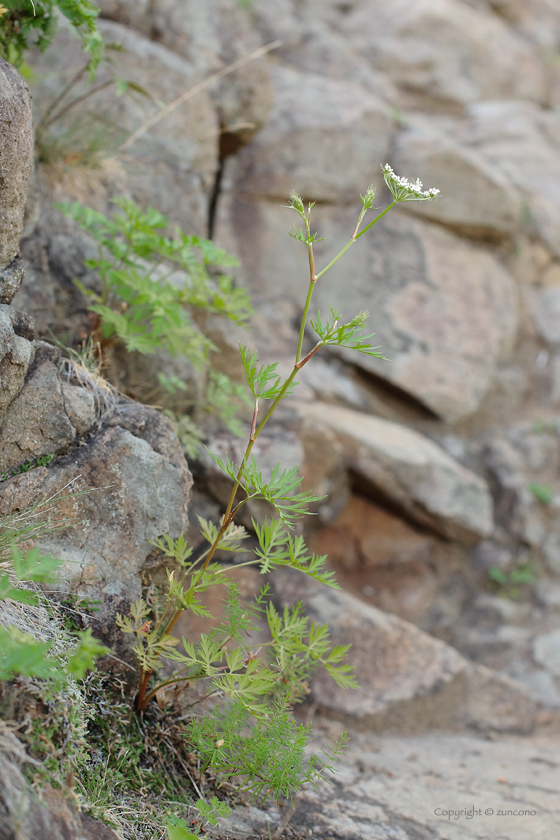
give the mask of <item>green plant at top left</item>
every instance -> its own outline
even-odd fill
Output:
[[[2,0],[0,7],[0,56],[17,67],[21,66],[25,52],[30,46],[37,45],[42,52],[49,47],[58,29],[58,12],[65,16],[80,34],[84,50],[89,57],[88,71],[89,79],[93,80],[103,53],[103,40],[96,21],[100,11],[97,5],[89,0]],[[36,40],[31,40],[36,35]]]

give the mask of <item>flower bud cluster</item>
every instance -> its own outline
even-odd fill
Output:
[[[418,200],[433,200],[439,196],[440,190],[436,188],[431,188],[427,190],[423,190],[423,185],[419,178],[415,182],[411,182],[407,179],[396,175],[389,164],[385,164],[382,168],[384,180],[395,201]]]

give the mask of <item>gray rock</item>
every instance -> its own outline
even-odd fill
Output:
[[[484,479],[462,466],[435,443],[417,432],[392,422],[337,406],[315,403],[308,405],[298,404],[301,412],[332,429],[344,445],[347,465],[413,520],[429,527],[450,538],[468,542],[487,537],[493,529],[492,501],[488,487]]]
[[[33,359],[35,351],[32,343],[25,338],[16,334],[13,323],[11,306],[0,305],[0,423],[10,405],[22,389],[29,366]]]
[[[151,31],[157,33],[157,39],[168,48],[192,62],[203,79],[261,47],[261,40],[236,0],[222,0],[202,5],[195,0],[155,0],[151,4]],[[212,85],[210,93],[218,112],[220,124],[224,133],[223,140],[230,144],[230,148],[223,151],[231,152],[250,139],[267,121],[271,104],[271,90],[267,57],[247,64],[237,72]]]
[[[433,225],[396,213],[387,217],[358,241],[317,285],[311,311],[328,312],[331,304],[347,319],[368,307],[371,311],[370,328],[375,334],[374,341],[391,363],[349,351],[341,351],[347,361],[392,383],[450,424],[474,414],[495,381],[500,364],[510,357],[518,329],[518,297],[513,279],[493,254]],[[230,193],[223,196],[216,232],[217,242],[241,258],[240,281],[252,291],[257,307],[265,300],[291,309],[294,321],[300,315],[309,271],[306,248],[299,243],[286,241],[286,233],[297,219],[279,204]],[[317,245],[316,264],[319,269],[328,263],[349,240],[359,212],[358,189],[353,207],[316,206],[311,226],[327,239]]]
[[[61,385],[65,409],[71,424],[74,426],[78,434],[83,435],[87,433],[93,429],[96,423],[97,418],[95,397],[93,392],[83,387],[70,384],[62,381]]]
[[[22,77],[12,66],[2,59],[0,65],[0,170],[2,174],[0,185],[0,269],[7,269],[19,252],[19,244],[23,228],[23,221],[29,175],[33,165],[33,137],[31,115],[31,102],[28,88]]]
[[[490,442],[483,448],[481,453],[489,473],[489,481],[495,502],[495,521],[508,533],[530,545],[536,546],[542,544],[546,535],[543,523],[534,497],[528,488],[529,482],[523,470],[523,462],[519,453],[506,440],[495,440]]]
[[[69,454],[55,460],[49,465],[12,478],[1,485],[0,512],[6,513],[21,510],[42,499],[49,499],[53,526],[36,543],[43,550],[63,560],[60,573],[65,590],[101,602],[94,623],[95,635],[109,645],[118,657],[134,661],[125,638],[115,625],[115,611],[127,612],[131,602],[141,596],[141,572],[145,567],[161,565],[161,557],[150,541],[168,533],[173,539],[185,532],[188,526],[187,509],[192,479],[179,442],[169,421],[154,409],[130,403],[122,405],[97,433]]]
[[[350,8],[350,12],[340,22],[340,27],[354,45],[375,67],[388,75],[401,90],[401,102],[405,105],[427,106],[457,111],[466,104],[481,99],[495,99],[506,98],[545,101],[545,74],[536,52],[526,40],[490,11],[472,9],[458,0],[443,0],[439,2],[410,0],[388,4],[380,0],[373,0]]]
[[[533,656],[536,662],[542,666],[556,677],[560,676],[560,628],[551,632],[537,636],[533,643]]]
[[[0,426],[0,471],[12,470],[43,455],[58,454],[65,451],[76,437],[76,431],[67,414],[58,368],[60,352],[57,348],[38,341],[33,362],[29,369],[23,387],[18,395],[7,408]]]
[[[267,126],[236,159],[233,172],[227,171],[234,184],[233,189],[236,193],[270,197],[277,200],[289,195],[292,189],[312,200],[338,202],[355,201],[370,183],[381,183],[380,162],[386,160],[392,129],[392,123],[388,107],[380,100],[356,84],[273,65],[271,69],[275,95],[273,109]]]
[[[35,322],[33,317],[26,313],[12,308],[10,306],[10,317],[15,334],[28,340],[29,341],[33,341],[35,337]]]
[[[455,124],[452,133],[461,142],[467,144],[484,156],[491,165],[521,191],[528,209],[527,220],[537,232],[553,255],[560,256],[560,202],[559,198],[560,168],[557,152],[558,140],[560,136],[560,117],[555,111],[544,111],[535,104],[526,101],[514,102],[479,102],[470,106],[467,112],[467,118]]]
[[[536,294],[534,300],[534,315],[535,321],[539,335],[546,341],[552,344],[560,344],[560,287],[545,288]]]
[[[312,584],[296,572],[275,572],[272,582],[277,599],[284,605],[302,599],[308,614],[318,623],[328,623],[334,644],[352,644],[347,660],[355,666],[359,687],[355,690],[340,689],[325,671],[319,671],[311,682],[312,700],[328,715],[376,729],[406,731],[417,731],[427,728],[464,727],[508,731],[529,731],[534,724],[536,708],[522,688],[511,680],[499,677],[491,670],[469,664],[457,651],[396,616],[384,613],[346,593]]]
[[[544,541],[542,548],[544,558],[547,566],[550,571],[556,574],[560,574],[560,536],[553,532],[549,532]]]
[[[519,227],[521,215],[521,203],[520,196],[501,172],[489,164],[481,154],[457,143],[445,135],[443,131],[426,123],[412,126],[399,134],[392,159],[394,169],[399,174],[415,178],[419,176],[427,186],[437,186],[441,191],[441,195],[436,202],[410,202],[405,208],[416,215],[439,222],[469,236],[498,239],[513,236]]]
[[[0,304],[10,304],[20,287],[25,274],[25,266],[23,261],[20,257],[16,257],[10,265],[0,271]]]

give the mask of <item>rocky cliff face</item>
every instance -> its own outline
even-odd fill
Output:
[[[158,208],[185,229],[212,237],[241,259],[236,281],[251,290],[258,312],[249,338],[264,359],[288,365],[295,339],[292,325],[301,310],[307,258],[285,234],[292,221],[283,206],[292,187],[317,204],[314,224],[327,239],[316,250],[325,263],[352,232],[357,195],[373,182],[384,202],[380,162],[443,191],[439,202],[407,205],[387,218],[356,246],[316,291],[321,310],[331,303],[347,314],[369,307],[372,327],[390,363],[366,357],[326,354],[303,372],[297,398],[265,444],[267,458],[297,453],[308,488],[330,494],[309,534],[314,545],[333,547],[333,562],[346,588],[370,606],[389,610],[459,648],[470,657],[525,682],[536,699],[560,708],[560,683],[551,658],[542,654],[560,623],[560,428],[557,415],[560,399],[560,115],[560,13],[552,0],[493,2],[489,0],[353,0],[258,0],[243,9],[236,0],[154,0],[150,3],[101,0],[105,40],[123,45],[113,58],[120,78],[133,80],[153,97],[117,97],[113,85],[99,90],[84,107],[89,126],[103,124],[109,152],[87,165],[63,144],[81,129],[73,122],[53,126],[35,174],[22,248],[30,269],[13,305],[34,315],[41,339],[52,329],[73,341],[86,334],[87,313],[72,278],[93,282],[83,264],[92,244],[52,207],[53,200],[75,198],[105,210],[111,197],[122,192]],[[11,350],[3,430],[6,468],[18,460],[11,417],[49,377],[48,365],[6,312],[6,344]],[[29,431],[25,452],[67,452],[57,469],[65,481],[85,454],[72,448],[80,437],[68,383],[58,384],[57,441],[38,417],[41,434]],[[37,120],[81,60],[77,43],[63,30],[52,50],[35,60],[34,104]],[[283,42],[269,54],[208,87],[130,144],[132,133],[167,104],[223,66],[275,40]],[[165,487],[186,483],[174,461],[120,420],[91,446],[118,446],[146,460],[162,458]],[[223,494],[209,464],[197,464],[200,505],[219,502]],[[531,567],[534,585],[521,585],[522,602],[495,597],[487,570],[502,571],[501,594],[514,594],[516,573]],[[233,336],[221,335],[217,366],[238,377]],[[211,449],[232,444],[219,429],[209,429]],[[181,511],[169,517],[180,528]],[[145,499],[141,511],[156,509]]]

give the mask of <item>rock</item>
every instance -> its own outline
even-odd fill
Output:
[[[151,5],[151,28],[157,39],[169,49],[193,62],[203,79],[261,47],[261,41],[251,26],[247,16],[235,0],[224,0],[202,5],[194,0],[156,0]],[[222,143],[231,147],[222,149],[226,153],[232,153],[261,129],[268,119],[271,103],[271,91],[267,58],[260,58],[214,84],[209,90],[218,112],[222,135]]]
[[[10,304],[20,287],[25,274],[25,266],[23,261],[20,257],[16,257],[9,266],[0,271],[0,304]]]
[[[72,424],[67,413],[58,370],[60,351],[56,348],[43,342],[37,342],[34,361],[30,366],[23,386],[20,392],[7,409],[0,427],[0,472],[6,472],[17,468],[22,464],[44,455],[59,454],[65,451],[76,437],[76,429]]]
[[[488,443],[482,450],[482,455],[489,474],[489,482],[495,502],[495,520],[505,531],[532,546],[541,545],[545,537],[544,527],[533,496],[528,487],[529,483],[523,472],[523,466],[520,454],[505,440],[495,440]]]
[[[453,128],[453,137],[475,149],[486,158],[488,162],[522,192],[528,208],[527,223],[535,229],[549,250],[556,256],[560,256],[560,202],[559,198],[560,170],[557,153],[557,146],[560,135],[560,116],[555,112],[542,111],[534,102],[480,102],[469,106],[465,120],[456,123]]]
[[[110,19],[132,27],[140,31],[149,36],[151,20],[150,14],[151,0],[99,0],[98,5],[101,12],[101,17]]]
[[[334,431],[344,446],[347,466],[370,485],[373,490],[398,507],[413,520],[449,538],[469,542],[486,537],[491,533],[493,525],[492,502],[489,490],[484,479],[462,466],[435,443],[417,432],[384,419],[359,413],[345,408],[318,403],[307,405],[298,404],[302,414],[313,417]]]
[[[153,410],[139,406],[130,408],[121,419],[115,417],[113,427],[103,428],[88,443],[53,464],[42,488],[43,493],[52,495],[74,481],[79,494],[73,494],[59,503],[60,514],[81,525],[45,539],[40,545],[64,561],[64,571],[84,595],[91,597],[91,591],[101,595],[103,599],[134,599],[140,597],[141,586],[139,573],[153,549],[148,541],[167,534],[175,538],[187,528],[187,504],[192,480],[179,444],[167,420]]]
[[[533,645],[533,656],[536,662],[541,665],[555,676],[560,677],[560,628],[551,632],[540,635],[535,638]]]
[[[546,537],[542,547],[543,555],[547,566],[550,571],[556,574],[560,575],[560,536],[553,532],[549,532]]]
[[[355,201],[371,182],[381,183],[379,161],[386,159],[392,126],[389,110],[385,104],[358,85],[345,81],[332,79],[279,66],[271,66],[275,95],[273,108],[268,124],[253,142],[236,159],[233,174],[228,168],[228,176],[233,182],[232,190],[237,194],[251,194],[279,199],[289,195],[292,189],[311,200],[334,202]]]
[[[148,565],[157,565],[162,561],[150,541],[167,534],[174,538],[188,530],[187,507],[192,479],[180,445],[169,421],[155,410],[129,402],[118,405],[112,417],[106,418],[100,430],[68,454],[53,461],[50,465],[7,480],[1,485],[0,508],[2,512],[18,511],[43,499],[49,499],[53,526],[42,533],[36,544],[44,551],[60,558],[64,562],[60,573],[64,579],[64,589],[101,603],[94,619],[94,632],[121,658],[131,658],[125,639],[115,626],[114,613],[118,610],[126,612],[131,602],[141,596],[141,572]]]
[[[524,39],[493,14],[470,8],[458,0],[403,0],[397,3],[386,4],[380,0],[371,0],[353,7],[340,23],[340,28],[362,55],[383,72],[401,89],[401,100],[404,105],[456,110],[471,102],[489,99],[521,99],[545,101],[545,74],[536,53]]]
[[[79,435],[83,435],[92,430],[95,425],[97,420],[96,405],[95,397],[93,392],[83,387],[77,386],[63,381],[61,384],[65,410],[70,421]]]
[[[522,689],[510,680],[502,679],[489,670],[471,665],[454,649],[399,618],[382,612],[344,592],[316,586],[292,571],[274,573],[272,583],[276,597],[282,605],[303,599],[307,614],[320,624],[328,623],[334,644],[352,644],[347,660],[355,667],[360,688],[353,690],[340,689],[325,671],[317,672],[312,681],[312,699],[323,712],[342,720],[350,720],[360,725],[382,730],[416,731],[431,727],[473,727],[488,729],[527,731],[534,725],[536,709]],[[479,697],[483,687],[488,701]]]
[[[0,305],[0,424],[9,407],[21,390],[30,364],[34,356],[34,345],[26,339],[16,334],[11,315],[11,307],[4,305]]]
[[[534,315],[535,321],[539,335],[547,342],[555,345],[560,343],[560,286],[552,286],[554,287],[544,289],[535,295],[534,304]]]
[[[29,175],[33,166],[33,138],[30,95],[26,83],[16,69],[2,59],[0,63],[0,170],[2,174],[0,182],[0,269],[5,270],[13,261],[19,253],[19,243],[23,228],[23,221]]]
[[[475,413],[494,382],[500,364],[509,357],[517,333],[518,305],[514,281],[494,255],[439,228],[397,213],[388,217],[358,241],[317,285],[311,311],[328,312],[331,304],[347,319],[368,307],[373,312],[369,326],[375,334],[374,340],[391,363],[349,351],[340,352],[344,359],[392,384],[447,422],[454,423]],[[250,289],[258,308],[264,300],[291,308],[290,316],[295,320],[301,314],[309,269],[306,249],[300,242],[286,242],[286,233],[296,216],[279,205],[229,193],[222,203],[216,230],[217,242],[241,258],[240,281]],[[351,237],[359,208],[332,207],[317,205],[312,225],[327,241],[317,244],[316,265],[320,268],[328,263]]]
[[[399,174],[414,178],[418,176],[428,186],[437,186],[441,191],[441,195],[436,202],[410,202],[405,208],[416,215],[439,222],[467,236],[498,239],[513,236],[519,227],[521,216],[521,204],[520,197],[506,177],[498,170],[489,164],[481,154],[457,143],[427,123],[426,125],[414,125],[399,134],[395,150],[392,156],[393,168]]]
[[[218,163],[219,129],[217,114],[209,93],[203,90],[182,107],[176,109],[142,135],[126,152],[121,166],[109,165],[108,177],[104,178],[103,164],[99,168],[92,187],[86,187],[90,205],[93,200],[99,210],[110,211],[109,198],[126,192],[143,207],[151,205],[170,217],[172,225],[179,224],[194,234],[203,235],[207,232],[208,195],[212,188]],[[80,118],[97,125],[101,114],[105,124],[113,127],[104,138],[106,152],[113,152],[151,117],[160,113],[162,103],[170,104],[200,81],[199,71],[192,63],[132,29],[109,20],[101,20],[100,29],[106,41],[120,44],[123,48],[112,56],[112,71],[102,65],[96,81],[109,84],[85,105]],[[80,46],[73,33],[61,28],[55,39],[53,47],[35,59],[36,81],[33,90],[35,100],[44,102],[55,98],[63,85],[61,79],[82,61]],[[84,197],[84,187],[79,175],[73,178],[66,173],[55,186],[50,185],[51,197],[40,177],[43,203]],[[45,225],[45,217],[53,216],[60,236],[66,236],[71,255],[75,249],[73,227],[58,220],[60,214],[43,207],[39,230]],[[133,82],[146,92],[145,97],[137,94],[119,96],[111,80],[114,75]],[[76,115],[70,113],[55,124],[51,129],[55,137],[68,129]],[[63,248],[59,248],[61,261],[68,260]],[[64,149],[59,160],[53,162],[64,163]]]
[[[330,563],[349,572],[365,572],[379,566],[401,566],[405,564],[424,563],[429,560],[431,539],[428,535],[419,533],[402,520],[373,504],[368,500],[354,494],[350,498],[334,522],[327,527],[322,529],[312,543],[313,550],[318,554],[328,554]]]

